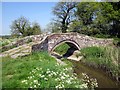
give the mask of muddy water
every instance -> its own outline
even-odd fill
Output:
[[[71,60],[69,61],[73,63],[73,66],[74,72],[78,75],[79,79],[82,73],[86,73],[86,74],[90,76],[88,77],[95,78],[96,78],[98,83],[98,87],[101,88],[118,88],[118,83],[117,82],[113,80],[109,77],[108,76],[106,73],[101,70],[90,67],[83,64],[79,61],[80,62]]]
[[[83,64],[82,62],[73,60],[69,60],[71,63],[72,61],[73,67],[74,72],[79,76],[77,77],[81,79],[82,73],[86,73],[90,78],[96,78],[98,83],[98,88],[114,88],[113,90],[117,90],[115,88],[117,88],[118,89],[119,88],[118,85],[119,87],[118,83],[119,82],[117,82],[111,78],[103,71],[99,69],[94,69],[96,68],[90,67],[88,66]],[[54,56],[58,59],[60,60],[62,57],[56,54],[53,54],[53,56]]]

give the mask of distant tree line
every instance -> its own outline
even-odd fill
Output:
[[[53,14],[57,17],[55,17],[53,22],[52,25],[53,31],[51,32],[60,32],[64,33],[69,32],[76,32],[89,35],[102,35],[110,37],[119,37],[120,39],[120,10],[119,5],[120,7],[120,2],[81,2],[77,3],[73,2],[59,2],[53,9]],[[54,29],[55,27],[55,31]]]

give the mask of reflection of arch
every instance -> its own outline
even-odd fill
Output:
[[[51,48],[51,52],[53,52],[55,48],[64,43],[67,43],[69,46],[74,48],[80,50],[80,47],[79,46],[75,41],[71,40],[64,40],[62,41],[61,41],[54,45],[52,49]]]

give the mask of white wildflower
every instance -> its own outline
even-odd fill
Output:
[[[80,88],[88,88],[87,83],[83,84],[82,85],[81,83]]]
[[[35,88],[38,86],[34,85],[34,89]]]
[[[45,78],[43,78],[47,81],[49,79]]]
[[[23,83],[27,82],[27,80],[22,80],[24,81],[20,81]]]
[[[37,85],[40,86],[40,83]]]
[[[69,80],[65,81],[69,84],[71,84],[71,81]]]
[[[41,78],[44,78],[46,76],[42,75],[41,74]]]
[[[38,80],[34,80],[33,82],[37,84],[38,82]]]
[[[61,76],[61,79],[65,79],[65,77],[63,76]]]

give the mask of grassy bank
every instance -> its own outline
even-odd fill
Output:
[[[67,65],[65,66],[59,65],[55,59],[50,56],[45,52],[37,52],[39,53],[34,53],[30,55],[25,57],[21,57],[16,59],[11,59],[10,57],[6,57],[2,59],[2,87],[5,88],[38,88],[87,88],[87,85],[80,80],[78,80],[76,76],[72,73],[72,69],[71,67]]]
[[[92,66],[96,68],[101,68],[109,72],[110,73],[112,73],[112,76],[117,77],[119,72],[119,68],[117,67],[119,67],[118,60],[119,58],[118,57],[120,50],[120,48],[114,47],[110,47],[110,46],[108,47],[89,47],[81,49],[81,52],[84,57],[81,61],[87,64],[88,65]]]
[[[106,72],[112,75],[112,76],[116,78],[117,76],[118,78],[118,73],[120,73],[119,68],[120,68],[120,64],[117,62],[119,62],[118,58],[119,60],[119,56],[118,56],[120,52],[120,47],[114,46],[109,46],[105,47],[87,47],[80,50],[81,54],[79,55],[82,55],[84,57],[81,61],[87,65],[92,66],[95,68],[100,68],[106,71],[108,71]],[[62,55],[66,52],[69,47],[68,44],[67,46],[65,42],[64,44],[63,44],[59,46],[55,49],[56,52]]]
[[[70,49],[70,47],[68,44],[64,43],[62,44],[57,47],[56,47],[54,51],[62,55],[66,53],[69,47]]]

